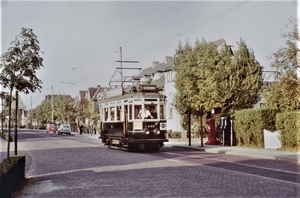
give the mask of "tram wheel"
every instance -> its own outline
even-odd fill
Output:
[[[139,150],[143,151],[144,149],[145,151],[145,145],[143,144],[139,144],[138,146]]]

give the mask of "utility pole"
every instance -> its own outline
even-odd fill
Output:
[[[128,83],[128,82],[132,83],[132,76],[124,76],[123,71],[124,69],[131,70],[140,70],[143,68],[129,67],[123,67],[123,63],[139,63],[139,61],[123,61],[122,54],[122,47],[119,47],[119,50],[115,52],[115,53],[119,52],[120,56],[120,60],[119,60],[115,62],[120,62],[120,66],[116,68],[116,69],[109,83],[110,87],[111,85],[111,83],[117,83],[117,84],[113,86],[118,86],[120,85],[122,92],[123,95],[124,93],[124,83]],[[120,73],[120,80],[113,80],[113,79],[117,73]],[[129,80],[126,80],[126,78],[130,78],[130,82]]]
[[[121,46],[119,52],[120,50],[120,78],[122,91],[123,93],[123,72],[122,68],[123,70],[122,65],[122,48]]]
[[[51,86],[52,92],[51,99],[51,103],[52,115],[51,113],[52,117],[52,123],[54,123],[54,114],[53,107],[54,109],[53,96],[53,85]]]
[[[189,108],[188,113],[188,130],[189,142],[189,146],[191,146],[191,112]]]
[[[200,105],[200,137],[201,147],[204,147],[203,140],[203,130],[202,115],[202,105]]]
[[[2,108],[1,117],[1,132],[4,133],[4,126],[3,128],[4,120],[4,110],[3,99],[1,99],[1,110]]]
[[[33,117],[32,108],[32,96],[30,97],[31,101],[30,106],[31,104],[30,115],[30,128],[33,129],[32,122]]]

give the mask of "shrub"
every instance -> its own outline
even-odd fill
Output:
[[[300,146],[300,111],[296,112],[288,112],[278,113],[276,117],[276,129],[280,131],[281,137],[282,148],[293,148],[297,146]]]
[[[25,156],[12,156],[12,157],[4,159],[2,163],[0,165],[0,193],[1,197],[11,197],[14,192],[18,189],[25,178]]]
[[[168,130],[167,132],[168,136],[168,138],[181,138],[181,132],[172,132],[172,130]]]
[[[8,141],[9,138],[10,141],[11,143],[12,141],[12,137],[10,134],[10,139],[9,137],[8,139],[8,134],[6,133],[2,133],[1,131],[0,136],[1,138],[7,140]]]

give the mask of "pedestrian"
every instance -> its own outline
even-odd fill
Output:
[[[79,128],[80,132],[80,135],[82,135],[83,129],[82,123]]]
[[[145,118],[146,119],[153,118],[153,117],[150,112],[149,109],[148,105],[147,108],[146,106],[143,113],[142,108],[143,107],[140,108],[139,117],[140,118]]]

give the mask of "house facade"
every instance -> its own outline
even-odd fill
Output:
[[[149,84],[156,85],[157,88],[161,90],[161,94],[167,97],[166,98],[167,103],[166,105],[166,109],[167,129],[168,131],[177,132],[184,132],[180,121],[181,117],[174,106],[173,107],[176,91],[174,84],[174,80],[175,74],[173,70],[174,62],[172,56],[166,56],[164,62],[153,61],[152,66],[144,69],[137,77],[140,79],[138,83],[145,84]]]

